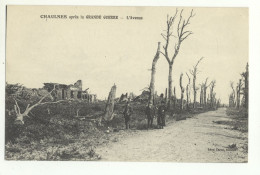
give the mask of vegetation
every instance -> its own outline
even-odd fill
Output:
[[[241,77],[238,81],[236,88],[234,88],[234,82],[230,82],[230,85],[232,89],[232,91],[229,96],[229,107],[231,108],[235,108],[239,110],[242,108],[244,108],[247,112],[248,110],[248,103],[249,85],[249,72],[248,67],[249,67],[248,63],[247,63],[245,72],[243,72],[241,73]],[[241,97],[242,94],[242,99]]]
[[[49,103],[44,105],[40,105],[32,109],[28,115],[24,117],[24,123],[18,122],[14,107],[15,102],[12,95],[16,93],[16,99],[21,111],[24,111],[29,103],[33,104],[42,98],[37,96],[42,93],[47,94],[44,89],[38,89],[38,93],[32,94],[32,90],[17,84],[16,85],[6,84],[6,121],[5,125],[6,137],[5,136],[6,147],[5,158],[8,160],[95,160],[100,159],[100,155],[95,154],[95,146],[101,145],[117,139],[115,136],[120,132],[124,132],[124,119],[122,113],[126,102],[116,102],[114,108],[114,118],[110,121],[100,120],[105,111],[106,103],[101,101],[97,103],[89,103],[83,100],[68,100],[57,103]],[[149,94],[146,95],[146,102],[131,101],[134,113],[133,113],[130,126],[132,130],[140,130],[147,129],[147,121],[145,115],[145,108],[149,98]],[[195,110],[188,112],[181,112],[179,102],[175,105],[180,109],[173,113],[172,109],[167,112],[168,120],[174,119],[179,120],[185,119],[191,116],[195,113],[199,113],[204,111]],[[154,122],[153,128],[156,128],[156,123]],[[49,96],[47,100],[52,100]]]
[[[234,88],[234,82],[230,82],[231,92],[229,96],[229,105],[226,111],[227,115],[228,115],[230,120],[220,121],[215,121],[215,123],[230,126],[225,129],[237,130],[241,132],[248,132],[248,89],[248,74],[249,76],[248,67],[248,63],[246,66],[246,71],[241,74],[241,78],[238,81],[236,88]],[[240,94],[244,96],[241,98]],[[246,151],[247,149],[247,145],[245,149]]]

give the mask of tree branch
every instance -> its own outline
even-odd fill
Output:
[[[195,66],[196,69],[198,65],[204,57],[201,57],[198,61],[196,65]]]
[[[162,33],[161,32],[161,36],[167,41],[167,40],[166,36]]]
[[[172,33],[174,33],[170,31],[173,25],[178,13],[178,9],[177,10],[176,8],[175,15],[169,18],[169,15],[167,15],[167,27],[166,34],[161,34],[165,41],[166,41],[165,46],[163,46],[164,52],[163,54],[166,59],[170,65],[171,63],[171,62],[169,58],[168,52],[168,48],[170,40],[170,36],[174,36],[173,35]]]
[[[40,103],[39,105],[49,104],[53,104],[65,101],[66,100],[60,100],[58,101],[52,102],[48,102]]]
[[[35,104],[29,108],[28,109],[29,111],[33,109],[35,107],[41,104],[41,103],[47,96],[51,95],[52,92],[56,89],[56,85],[54,85],[54,87],[49,93],[44,96]]]
[[[14,100],[17,108],[17,111],[20,115],[20,108],[15,98]]]
[[[188,76],[189,83],[187,84],[190,84],[190,78],[187,72],[186,71],[187,78]]]

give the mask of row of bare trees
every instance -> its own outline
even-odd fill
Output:
[[[229,107],[233,107],[239,109],[241,108],[241,106],[247,109],[248,109],[248,103],[249,85],[249,76],[248,63],[247,63],[245,72],[242,73],[240,78],[235,86],[233,81],[229,83],[232,90],[229,96]],[[242,94],[242,99],[241,97]]]
[[[188,73],[186,73],[188,80],[188,82],[186,86],[186,109],[190,109],[191,99],[190,93],[192,87],[193,92],[193,101],[192,106],[193,108],[197,108],[197,92],[200,88],[200,104],[199,102],[200,107],[207,108],[217,108],[220,103],[220,99],[216,99],[216,94],[214,91],[214,89],[216,85],[216,81],[214,80],[212,80],[209,84],[208,82],[208,78],[206,78],[204,82],[202,82],[198,87],[196,82],[197,76],[199,72],[198,70],[198,66],[200,62],[203,58],[201,58],[193,68],[194,69],[190,70],[190,74],[192,75],[193,83],[191,88],[190,78],[191,79]],[[180,104],[181,102],[180,108],[182,111],[184,104],[183,106],[184,100],[184,95],[185,89],[182,84],[182,80],[183,74],[182,72],[180,75],[180,81],[179,79],[181,93]],[[210,91],[207,99],[207,89],[209,86],[210,90]],[[175,109],[175,104],[174,107]]]
[[[193,32],[187,29],[190,23],[191,18],[195,16],[192,9],[187,19],[183,18],[183,9],[179,12],[177,8],[174,16],[169,17],[167,14],[166,28],[165,33],[161,33],[161,35],[165,41],[163,47],[163,51],[160,51],[160,43],[158,43],[157,51],[152,63],[152,68],[151,79],[149,88],[150,94],[148,103],[153,104],[154,94],[154,87],[156,68],[156,64],[159,58],[160,52],[164,56],[167,62],[169,67],[168,80],[168,90],[166,87],[165,94],[165,99],[167,103],[168,108],[172,108],[170,107],[176,108],[177,99],[176,94],[176,88],[172,86],[172,81],[173,83],[172,77],[173,65],[176,58],[180,50],[182,44]],[[192,108],[197,108],[197,92],[199,88],[196,83],[198,73],[199,73],[198,67],[203,58],[202,56],[197,62],[189,72],[190,73],[186,73],[188,80],[186,87],[183,85],[182,81],[183,77],[183,73],[180,74],[179,84],[181,92],[180,103],[180,110],[184,110],[183,109],[185,105],[188,110],[190,108],[190,104],[192,104]],[[212,109],[214,106],[214,104],[220,103],[220,100],[216,100],[216,94],[214,91],[214,89],[216,82],[215,80],[208,84],[208,77],[200,86],[201,90],[200,95],[200,106],[205,107],[210,106]],[[210,87],[210,91],[208,99],[206,98],[207,92],[207,88]],[[191,88],[193,93],[193,103],[191,103]],[[169,46],[171,44],[174,46],[172,51]],[[186,90],[186,100],[184,100],[184,94]],[[191,83],[191,77],[192,79],[192,86]],[[186,105],[183,103],[186,102]]]

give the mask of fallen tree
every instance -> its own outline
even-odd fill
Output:
[[[51,96],[51,93],[55,90],[55,86],[54,84],[54,88],[48,93],[41,98],[38,102],[31,106],[29,105],[31,104],[28,104],[24,112],[22,113],[17,101],[15,97],[14,99],[15,103],[14,108],[17,119],[16,117],[16,121],[20,121],[23,125],[24,123],[24,117],[29,117],[29,113],[36,107],[41,105],[54,103],[58,103],[62,101],[65,101],[63,100],[56,101],[52,102],[54,101],[48,102],[43,102],[43,101],[46,97]]]

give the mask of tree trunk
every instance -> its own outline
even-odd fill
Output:
[[[244,77],[245,81],[245,85],[244,89],[245,87],[244,92],[245,104],[245,108],[248,109],[248,101],[249,87],[249,83],[248,79],[249,73],[248,66],[249,68],[248,64],[247,62],[245,76]]]
[[[168,98],[167,97],[167,87],[165,90],[165,101],[166,103]]]
[[[182,112],[183,108],[183,101],[184,93],[184,89],[182,85],[182,78],[183,74],[181,74],[180,77],[180,83],[179,81],[180,85],[181,93],[180,105],[180,109]]]
[[[233,95],[232,93],[233,99],[233,103],[232,107],[236,107],[236,97],[237,99],[236,93],[234,88],[233,91]]]
[[[190,95],[190,78],[187,72],[186,73],[188,80],[188,84],[186,86],[186,99],[187,97],[186,101],[187,99],[186,107],[187,111],[189,109]]]
[[[176,108],[176,102],[177,100],[175,88],[174,86],[174,97],[173,106],[175,110]]]
[[[214,89],[216,81],[214,79],[211,83],[210,94],[210,107],[213,108],[214,106]]]
[[[206,94],[207,96],[206,90],[207,92],[207,86],[205,85],[203,93],[204,93],[203,98],[204,98],[203,102],[204,100],[204,107],[205,109],[207,105]]]
[[[194,74],[193,79],[193,89],[194,95],[193,104],[193,108],[196,108],[196,97],[197,93],[196,84],[196,74]]]
[[[236,108],[239,109],[240,107],[240,96],[238,88],[239,89],[237,86],[237,97]]]
[[[116,85],[113,85],[109,94],[105,110],[104,120],[107,121],[111,121],[113,119],[114,115],[114,102],[116,91]]]
[[[214,106],[214,87],[212,87],[210,95],[210,100],[211,108],[215,107]]]
[[[202,107],[203,103],[203,98],[204,100],[203,93],[203,86],[201,86],[200,97],[200,107]]]
[[[189,109],[189,86],[187,84],[186,89],[186,109]]]
[[[213,108],[216,109],[217,103],[216,97],[216,93],[214,93],[213,96]]]
[[[213,105],[213,89],[211,89],[210,94],[210,106],[212,109]]]
[[[243,80],[240,79],[238,84],[237,87],[237,109],[241,108],[240,107],[240,95],[242,82],[241,81]]]
[[[154,89],[155,80],[156,68],[156,64],[159,58],[160,52],[160,42],[158,42],[158,46],[157,51],[153,60],[152,64],[151,77],[150,86],[149,90],[150,88],[150,93],[149,97],[148,104],[154,104],[154,91],[155,87]]]
[[[172,93],[172,72],[173,64],[169,64],[169,68],[168,83],[168,109],[171,105],[171,101]]]

